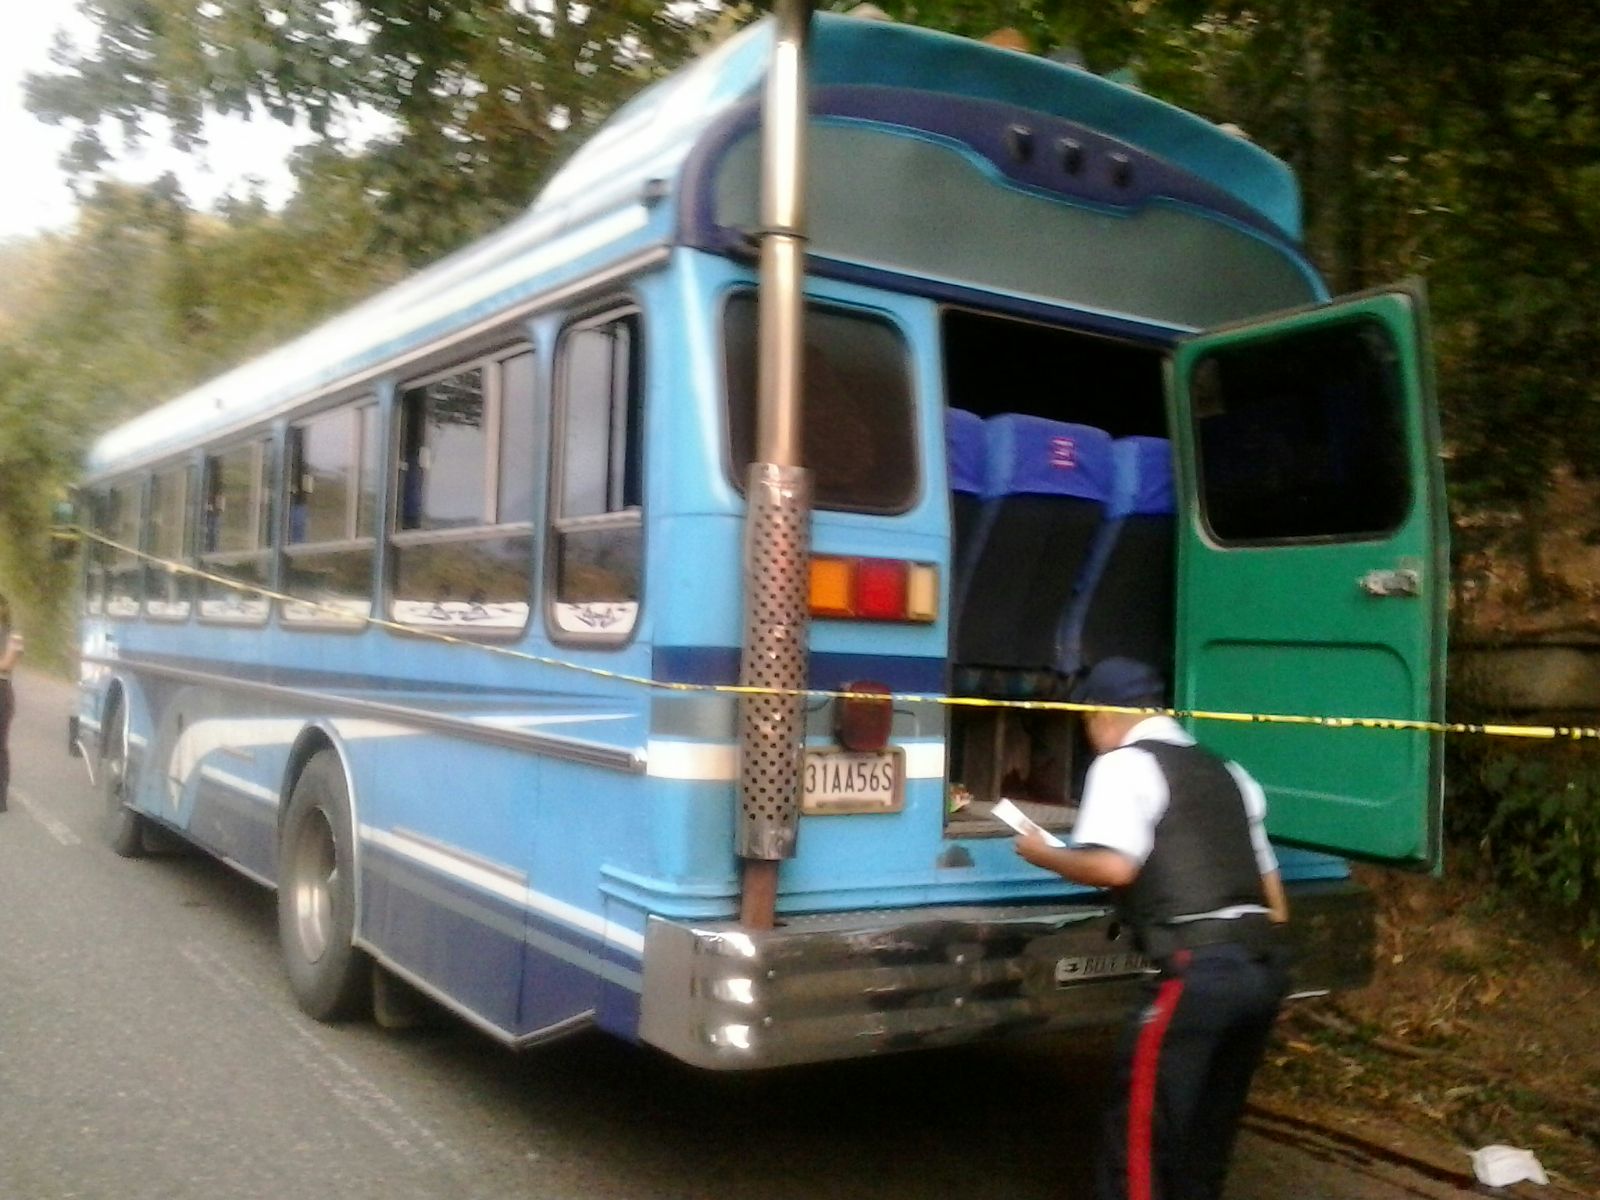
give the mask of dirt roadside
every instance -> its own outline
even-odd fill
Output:
[[[1555,1184],[1578,1195],[1600,1196],[1600,952],[1550,928],[1495,888],[1470,849],[1455,853],[1443,880],[1361,868],[1357,874],[1379,900],[1376,978],[1366,989],[1294,1006],[1285,1014],[1252,1098],[1266,1110],[1286,1112],[1457,1170],[1469,1169],[1466,1153],[1488,1144],[1507,1144],[1533,1150]]]

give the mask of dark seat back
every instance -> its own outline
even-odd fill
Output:
[[[972,568],[957,628],[956,659],[959,664],[1015,671],[1051,671],[1058,658],[1057,638],[1114,484],[1110,437],[1101,429],[1008,413],[986,421],[988,464],[986,495],[974,538]]]
[[[1063,638],[1062,671],[1075,673],[1107,657],[1124,656],[1144,661],[1169,674],[1173,655],[1175,615],[1175,495],[1170,441],[1161,438],[1131,437],[1118,440],[1112,447],[1118,482],[1102,544],[1097,548]]]

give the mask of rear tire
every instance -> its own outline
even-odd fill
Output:
[[[119,705],[113,709],[100,752],[101,791],[104,804],[103,827],[106,840],[115,853],[124,858],[141,857],[145,851],[146,819],[129,805],[129,765],[127,723],[123,709]]]
[[[353,837],[350,803],[341,763],[333,751],[323,750],[310,757],[290,796],[279,842],[278,910],[280,942],[292,991],[303,1011],[319,1021],[334,1022],[364,1016],[370,1009],[372,994],[372,961],[354,945],[355,889]]]

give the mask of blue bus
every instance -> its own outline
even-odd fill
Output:
[[[1072,712],[1054,705],[1089,663],[1131,653],[1162,667],[1178,709],[1436,719],[1443,691],[1444,512],[1422,293],[1410,284],[1333,301],[1302,250],[1297,183],[1286,166],[1243,138],[1093,73],[949,35],[787,6],[622,107],[510,225],[295,340],[109,432],[91,449],[81,493],[87,517],[77,742],[96,765],[111,845],[133,856],[155,829],[180,836],[276,892],[284,958],[295,999],[321,1020],[359,1015],[401,981],[514,1048],[591,1025],[709,1068],[756,1068],[1116,1021],[1147,966],[1119,934],[1111,900],[1026,866],[993,808],[1005,799],[1049,829],[1069,829],[1088,754]],[[1302,992],[1355,985],[1368,977],[1374,914],[1349,860],[1438,865],[1439,739],[1426,733],[1205,721],[1198,735],[1263,779],[1295,921]]]

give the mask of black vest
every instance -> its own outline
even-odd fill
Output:
[[[1150,936],[1178,917],[1195,915],[1239,905],[1267,905],[1251,840],[1249,820],[1241,791],[1221,758],[1201,747],[1146,740],[1130,744],[1153,755],[1166,780],[1170,798],[1165,812],[1155,827],[1152,850],[1133,883],[1119,893],[1121,917],[1132,926],[1139,943],[1157,954],[1161,936]]]

